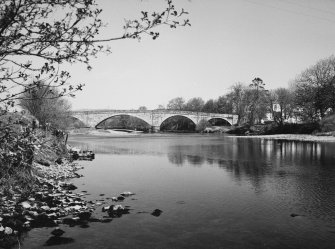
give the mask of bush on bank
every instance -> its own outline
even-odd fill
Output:
[[[317,123],[294,124],[293,124],[288,123],[280,126],[278,125],[271,125],[265,129],[264,134],[264,135],[281,134],[311,134],[320,131],[320,125]]]
[[[249,125],[239,126],[234,128],[227,132],[227,133],[239,135],[263,135],[286,134],[310,134],[315,133],[321,131],[320,126],[320,124],[316,123],[294,124],[289,124],[289,123],[281,125],[277,125],[276,123],[272,123],[270,124],[255,125],[251,126]]]
[[[18,114],[9,113],[0,117],[0,195],[4,195],[6,196],[14,194],[15,192],[28,193],[36,186],[36,180],[33,166],[33,162],[38,162],[45,165],[56,162],[54,161],[66,152],[65,144],[61,143],[63,139],[59,136],[54,136],[49,132],[33,127],[31,120],[25,116]]]
[[[328,132],[335,131],[335,114],[331,115],[330,115],[326,117],[320,121],[320,127],[323,132]]]

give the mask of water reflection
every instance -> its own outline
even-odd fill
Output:
[[[256,192],[262,192],[266,187],[265,185],[269,177],[279,178],[278,184],[278,188],[287,188],[288,180],[292,176],[295,183],[289,182],[293,192],[299,199],[303,198],[308,201],[307,209],[313,205],[320,206],[319,212],[328,213],[326,209],[333,208],[334,202],[323,201],[333,197],[332,196],[335,191],[335,157],[334,153],[335,149],[335,144],[286,141],[276,141],[256,139],[230,138],[224,143],[199,144],[186,146],[174,145],[168,146],[168,152],[167,157],[170,163],[178,166],[189,165],[195,166],[210,165],[223,169],[228,172],[239,182],[246,179],[251,183]],[[318,196],[321,189],[322,191],[322,196]],[[301,209],[307,212],[306,208]],[[279,185],[283,183],[283,187]]]
[[[76,241],[72,238],[62,237],[53,236],[51,237],[45,242],[45,246],[58,246],[66,244],[74,243]]]
[[[229,140],[231,143],[200,145],[190,145],[186,146],[174,145],[168,146],[167,158],[172,163],[180,166],[186,163],[193,165],[201,165],[205,163],[212,164],[216,164],[220,167],[223,167],[228,164],[231,165],[233,161],[235,165],[240,166],[247,162],[248,166],[259,165],[260,162],[269,166],[276,166],[280,167],[284,165],[288,165],[293,163],[297,163],[305,165],[322,165],[322,167],[330,167],[335,164],[335,158],[334,154],[335,148],[335,144],[305,142],[285,141],[276,141],[256,139],[245,139],[237,138]]]
[[[87,233],[96,237],[96,243],[102,243],[101,249],[107,244],[113,244],[117,248],[220,248],[224,247],[229,248],[330,248],[335,242],[334,236],[330,233],[335,231],[335,144],[329,143],[315,143],[280,141],[219,136],[185,135],[150,136],[119,138],[88,138],[72,139],[71,144],[96,152],[96,159],[84,171],[85,178],[76,180],[97,197],[105,191],[116,192],[130,189],[138,194],[136,201],[130,202],[135,211],[119,221],[113,221],[108,228],[94,230],[93,224]],[[138,215],[138,211],[152,212],[155,208],[162,209],[164,213],[158,218],[147,215]],[[76,238],[76,244],[81,242],[86,243],[86,236],[82,236],[81,240]],[[289,215],[293,213],[301,215],[294,218]]]

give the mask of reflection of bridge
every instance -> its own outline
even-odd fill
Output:
[[[166,110],[148,110],[144,111],[138,110],[82,110],[80,111],[73,111],[72,116],[83,122],[86,126],[91,127],[95,127],[102,122],[109,118],[114,116],[127,115],[139,118],[147,123],[151,126],[154,131],[159,131],[162,123],[167,119],[174,116],[181,116],[185,117],[189,119],[196,125],[202,120],[208,121],[212,119],[221,119],[227,121],[231,125],[237,124],[238,115],[228,114],[211,113],[199,112],[186,111]]]

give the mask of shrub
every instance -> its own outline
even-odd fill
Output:
[[[267,129],[264,134],[310,134],[312,133],[320,130],[320,127],[318,123],[314,123],[296,124],[290,124],[286,123],[288,124],[284,124],[281,126],[272,126]]]
[[[324,118],[320,121],[320,125],[321,131],[326,132],[335,131],[335,114],[331,115],[330,115]]]
[[[198,124],[196,126],[196,131],[200,132],[205,130],[206,128],[211,126],[211,124],[207,121],[205,119],[201,119],[203,120],[200,120]]]
[[[36,139],[33,133],[32,129],[30,129],[27,123],[23,122],[25,118],[15,115],[8,115],[7,123],[2,116],[0,123],[0,185],[2,192],[11,192],[12,186],[23,186],[28,187],[27,183],[31,181],[32,176],[31,173],[31,169],[34,156],[35,144]]]

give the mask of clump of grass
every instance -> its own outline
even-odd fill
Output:
[[[24,196],[29,196],[29,195],[36,187],[36,178],[29,172],[25,170],[18,170],[14,173],[2,175],[1,179],[0,180],[0,194],[4,196],[7,196],[12,197],[15,193],[19,193]],[[3,172],[0,173],[1,175]]]

